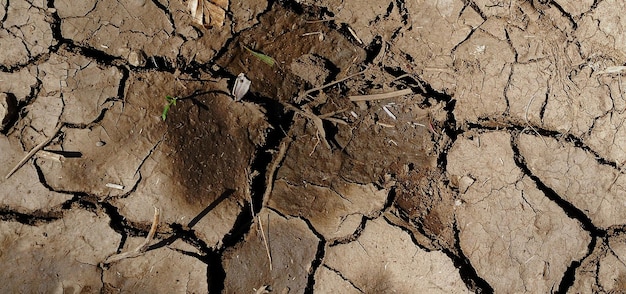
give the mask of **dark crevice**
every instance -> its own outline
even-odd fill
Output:
[[[461,248],[460,241],[460,231],[457,225],[456,217],[453,226],[455,244],[454,244],[456,253],[448,249],[443,249],[442,252],[446,254],[452,261],[455,266],[459,269],[459,273],[461,278],[467,287],[467,288],[476,293],[482,293],[486,294],[495,292],[488,282],[478,275],[475,268],[472,265],[468,257],[466,256]]]
[[[256,152],[256,156],[251,164],[251,169],[257,171],[261,174],[252,180],[251,186],[253,201],[253,207],[256,214],[261,210],[263,202],[262,198],[266,188],[265,183],[267,176],[267,168],[274,159],[270,151],[277,150],[280,144],[286,137],[285,131],[290,129],[293,119],[293,113],[289,112],[285,112],[284,106],[280,103],[270,98],[257,96],[251,98],[255,103],[265,109],[266,117],[268,122],[271,126],[271,130],[266,134],[266,144]],[[245,101],[248,98],[244,97]]]
[[[390,2],[386,10],[386,12],[384,16],[382,17],[384,18],[388,18],[391,14],[393,11],[394,6],[394,2]]]
[[[428,248],[419,242],[416,237],[416,233],[426,237],[434,243],[438,242],[436,241],[437,237],[427,233],[424,229],[423,224],[415,221],[411,221],[404,211],[400,209],[395,213],[393,215],[406,223],[406,225],[401,223],[396,223],[392,220],[386,216],[384,216],[385,221],[391,226],[395,227],[401,230],[409,235],[413,244],[422,250],[426,252],[431,252],[433,248]],[[412,231],[413,228],[416,231]],[[412,227],[410,228],[406,226]]]
[[[34,159],[30,159],[29,161],[32,161],[32,164],[35,169],[37,174],[38,180],[43,187],[52,192],[64,194],[79,195],[83,195],[84,193],[73,191],[69,191],[56,189],[50,185],[48,183],[46,179],[43,171],[39,165],[37,163],[38,158],[34,157]],[[28,160],[27,162],[24,165],[28,164]],[[24,166],[20,167],[24,169]]]
[[[3,24],[6,20],[8,16],[8,9],[10,5],[11,0],[6,0],[5,3],[4,8],[3,6],[4,12],[4,16],[0,21],[0,28],[4,28]],[[54,0],[49,0],[52,1]]]
[[[364,64],[371,64],[373,61],[378,55],[383,47],[383,46],[387,46],[380,36],[376,36],[373,40],[365,49],[366,55],[366,57],[364,61]]]
[[[249,232],[252,226],[253,222],[253,217],[250,212],[250,203],[246,203],[237,216],[231,229],[221,240],[222,246],[219,250],[220,254],[227,249],[236,245],[240,242],[244,240],[244,236]]]
[[[12,93],[5,93],[6,97],[6,101],[1,102],[6,102],[5,117],[0,120],[0,134],[6,135],[9,129],[18,121],[19,113],[18,101],[16,96]],[[1,126],[4,125],[4,127]]]
[[[447,167],[447,158],[448,152],[455,142],[462,131],[456,128],[457,123],[456,119],[454,115],[454,111],[456,104],[456,100],[449,100],[443,109],[447,112],[447,117],[445,123],[443,127],[443,131],[450,139],[446,145],[441,147],[441,151],[437,159],[437,166],[443,170]]]
[[[342,238],[338,238],[333,240],[329,240],[328,245],[330,247],[331,247],[342,244],[347,244],[354,241],[358,239],[362,233],[368,220],[370,219],[365,216],[363,216],[359,225],[352,234]]]
[[[591,241],[588,245],[588,250],[586,256],[579,260],[572,261],[565,272],[558,289],[557,293],[565,293],[574,283],[576,270],[587,257],[592,253],[598,238],[604,238],[608,235],[605,230],[594,225],[592,220],[581,210],[573,204],[565,200],[552,189],[542,182],[540,178],[532,173],[518,147],[519,132],[514,132],[511,138],[511,145],[514,155],[514,161],[523,173],[535,182],[537,188],[551,201],[559,206],[568,217],[579,222],[582,228],[589,233],[591,237]]]
[[[130,71],[126,68],[122,66],[118,66],[117,69],[122,73],[122,77],[120,79],[117,92],[117,96],[111,100],[115,101],[117,101],[115,100],[122,101],[123,104],[124,102],[126,83],[128,82],[130,74]]]
[[[209,205],[195,217],[193,218],[187,226],[175,223],[168,225],[173,233],[172,235],[157,242],[149,246],[147,250],[155,250],[172,244],[179,239],[196,248],[200,253],[189,252],[175,249],[174,250],[186,255],[197,259],[207,265],[207,277],[208,293],[221,293],[224,287],[223,283],[225,279],[226,275],[221,262],[222,250],[216,250],[208,246],[201,238],[197,237],[193,228],[206,214],[212,210],[234,192],[231,190],[227,190],[216,200]]]
[[[425,81],[420,78],[417,74],[407,72],[399,68],[391,67],[384,67],[385,71],[390,74],[402,81],[413,90],[414,93],[422,95],[426,98],[430,98],[436,101],[440,101],[447,102],[452,100],[451,96],[445,93],[438,91]],[[427,101],[422,102],[427,104]]]
[[[396,199],[397,194],[395,189],[390,189],[382,209],[380,211],[379,215],[383,213],[382,212],[391,208],[394,203]]]
[[[169,228],[173,231],[173,235],[158,242],[148,247],[148,250],[151,250],[163,247],[171,244],[175,241],[179,239],[192,246],[199,250],[199,252],[206,253],[215,251],[208,246],[203,240],[197,237],[194,230],[187,228],[182,225],[177,223],[169,224]]]
[[[226,273],[223,267],[221,260],[221,252],[212,251],[208,251],[203,259],[203,260],[207,265],[207,275],[208,293],[222,293],[224,286],[224,282],[226,279]]]
[[[95,211],[99,208],[106,213],[110,219],[109,226],[116,232],[121,235],[122,239],[118,248],[117,253],[121,252],[128,237],[147,237],[151,224],[145,223],[146,222],[138,223],[129,222],[124,216],[123,217],[115,206],[107,202],[100,202],[97,198],[88,196],[78,198],[71,206],[77,206],[80,208]],[[147,248],[148,251],[157,249],[171,244],[176,240],[180,239],[198,249],[202,253],[193,255],[206,264],[212,265],[209,257],[213,250],[208,247],[206,243],[196,236],[193,230],[183,228],[182,225],[173,223],[168,227],[172,232],[170,236],[154,243]],[[161,235],[157,231],[157,236]],[[214,272],[218,272],[217,268]]]
[[[571,14],[564,10],[564,8],[556,1],[551,1],[550,0],[549,5],[555,7],[556,9],[560,11],[561,15],[568,19],[569,23],[574,31],[578,28],[578,25],[574,18]]]
[[[266,136],[266,145],[258,149],[255,157],[251,164],[251,171],[256,171],[259,173],[251,182],[251,192],[252,203],[246,203],[237,217],[232,228],[222,239],[222,245],[217,251],[208,251],[205,261],[209,266],[210,271],[215,271],[216,273],[209,276],[209,293],[217,293],[222,291],[224,287],[225,276],[225,272],[221,262],[221,257],[224,251],[234,246],[243,241],[245,236],[252,228],[254,221],[250,211],[252,209],[256,215],[262,208],[263,202],[263,196],[265,192],[265,180],[267,176],[267,168],[273,160],[273,156],[269,151],[277,149],[285,136],[284,130],[289,129],[294,114],[285,113],[282,105],[276,101],[266,97],[260,97],[249,94],[243,97],[243,101],[254,101],[254,103],[265,109],[266,117],[269,123],[272,127]]]
[[[513,133],[526,134],[536,136],[547,137],[562,142],[567,142],[573,146],[591,154],[598,164],[608,166],[617,170],[621,170],[621,167],[615,162],[604,158],[596,151],[584,143],[583,139],[580,138],[571,134],[561,133],[557,131],[550,130],[535,126],[531,129],[529,128],[528,124],[518,124],[511,121],[491,118],[487,117],[478,118],[478,122],[467,122],[464,130],[458,130],[457,135],[469,130],[475,130],[480,132],[499,131],[507,131]]]
[[[509,78],[505,87],[504,93],[506,93],[508,88],[509,87],[510,87],[512,77],[514,73],[514,65],[520,63],[519,60],[519,54],[512,40],[509,31],[510,29],[511,28],[508,27],[504,28],[505,38],[507,43],[514,55],[514,62],[512,62],[511,67],[511,71],[509,74]]]
[[[116,253],[120,253],[124,246],[129,236],[127,232],[128,230],[128,224],[125,217],[121,215],[116,207],[103,201],[100,205],[102,209],[108,216],[110,220],[109,223],[109,227],[119,234],[120,234],[121,238],[118,248]]]
[[[304,293],[313,294],[314,292],[315,278],[315,274],[321,265],[324,259],[325,255],[326,244],[327,242],[322,234],[317,231],[309,220],[305,218],[301,217],[299,219],[305,222],[309,230],[317,237],[319,241],[317,245],[317,248],[315,256],[311,263],[311,266],[308,273],[307,284]]]
[[[39,210],[27,213],[18,212],[13,210],[8,207],[0,207],[0,221],[10,221],[17,222],[21,224],[32,226],[37,226],[43,224],[49,223],[59,219],[62,217],[62,213],[56,211],[50,212],[46,212]]]
[[[54,53],[64,48],[69,52],[93,59],[100,64],[119,67],[128,66],[126,60],[120,57],[114,56],[100,50],[87,46],[79,45],[71,39],[64,38],[61,31],[61,19],[56,10],[54,4],[54,0],[48,0],[47,6],[55,11],[49,15],[54,20],[51,22],[52,38],[58,42],[50,48],[50,52]],[[146,69],[154,69],[173,73],[175,70],[175,66],[164,57],[156,56],[146,57],[147,61],[144,67]],[[161,9],[169,16],[173,26],[174,24],[171,15],[167,10],[167,8],[156,1],[152,1],[157,7]]]
[[[396,4],[398,8],[398,10],[402,20],[402,24],[405,26],[409,24],[410,13],[409,13],[407,7],[406,9],[405,1],[403,0],[396,0]]]
[[[146,230],[142,230],[137,228],[130,223],[124,216],[119,213],[118,208],[111,204],[107,202],[97,202],[97,199],[93,199],[92,202],[96,201],[94,205],[99,207],[109,216],[110,220],[109,225],[113,230],[119,234],[124,238],[131,237],[143,237],[147,236],[149,225],[146,226]],[[82,197],[76,202],[84,206],[87,202],[84,198],[86,197]],[[123,247],[123,241],[121,247],[119,248]]]
[[[51,12],[49,15],[52,20],[50,23],[53,40],[56,40],[56,44],[53,45],[50,49],[51,52],[57,52],[60,46],[69,40],[63,38],[61,31],[61,19],[54,5],[55,0],[47,0],[47,6]]]
[[[251,171],[256,171],[260,173],[251,181],[251,191],[252,203],[247,204],[237,218],[235,224],[231,230],[222,241],[223,245],[223,249],[233,246],[242,240],[244,235],[248,233],[251,228],[253,221],[249,205],[251,205],[255,214],[261,210],[263,202],[263,195],[265,192],[265,180],[267,176],[267,168],[270,164],[273,158],[272,154],[268,151],[277,149],[285,136],[283,130],[289,129],[293,115],[284,113],[284,109],[281,104],[269,98],[256,96],[250,98],[258,105],[264,108],[268,122],[272,127],[266,137],[266,145],[256,151],[256,155],[251,164]],[[248,100],[247,95],[243,100]]]
[[[327,265],[323,265],[323,267],[333,272],[343,280],[347,282],[353,287],[361,293],[366,293],[356,285],[350,280],[346,277],[338,270],[334,269]]]
[[[478,6],[474,1],[470,0],[464,0],[464,4],[465,6],[469,6],[471,8],[477,13],[478,13],[483,20],[487,20],[487,16],[485,14]]]
[[[592,237],[590,242],[587,247],[587,251],[586,255],[581,258],[582,259],[572,261],[565,271],[562,278],[557,290],[553,293],[559,294],[560,293],[568,293],[568,291],[573,285],[575,281],[576,270],[581,266],[582,262],[586,260],[593,252],[593,251],[596,246],[598,238],[596,237]],[[601,275],[597,272],[595,276],[596,280]]]
[[[539,112],[539,117],[541,122],[543,123],[548,102],[550,94],[550,88],[548,88],[546,94],[545,93],[545,98],[542,103],[541,108]]]

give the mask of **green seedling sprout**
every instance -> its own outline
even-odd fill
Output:
[[[166,97],[167,103],[164,108],[162,114],[162,120],[165,121],[167,117],[167,115],[171,107],[171,106],[175,106],[178,99],[178,97],[172,97],[168,95]]]
[[[267,55],[255,51],[245,46],[244,47],[244,48],[257,58],[263,62],[273,67],[275,63],[275,60],[271,57]]]

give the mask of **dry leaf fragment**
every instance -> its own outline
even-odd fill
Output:
[[[189,10],[193,19],[194,23],[206,27],[222,27],[224,23],[226,10],[227,10],[229,5],[228,0],[191,0],[187,3],[187,7]]]

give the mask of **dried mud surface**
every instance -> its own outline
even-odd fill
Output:
[[[232,1],[227,7],[223,26],[203,27],[193,23],[185,0],[128,1],[0,0],[0,265],[0,293],[414,293],[621,293],[626,291],[626,130],[626,100],[621,77],[626,69],[626,4],[616,0],[532,1],[439,0],[435,1],[294,0],[290,1]],[[251,79],[250,92],[237,102],[229,93],[239,72]],[[28,152],[43,142],[43,147],[9,178],[4,177]],[[138,249],[147,239],[148,245],[135,257],[114,261],[110,257]],[[277,64],[270,67],[247,49],[273,57]],[[154,236],[149,238],[155,207],[161,211]],[[163,121],[167,95],[178,98]],[[402,93],[373,101],[381,94]]]

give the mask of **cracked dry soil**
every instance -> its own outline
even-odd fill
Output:
[[[228,5],[223,26],[203,27],[194,25],[186,4],[178,0],[85,0],[0,0],[0,265],[0,293],[340,293],[623,293],[626,289],[626,110],[625,91],[621,77],[626,68],[626,4],[619,0],[529,1],[460,0],[412,1],[317,0],[233,1]],[[153,206],[162,210],[156,234],[140,256],[104,264],[111,255],[131,251],[144,242],[152,223]],[[236,75],[242,72],[252,81],[250,92],[238,103],[229,94]],[[52,139],[8,179],[3,178],[33,147]],[[163,122],[161,118],[167,95],[180,97]],[[276,59],[273,68],[252,55],[245,46]]]

